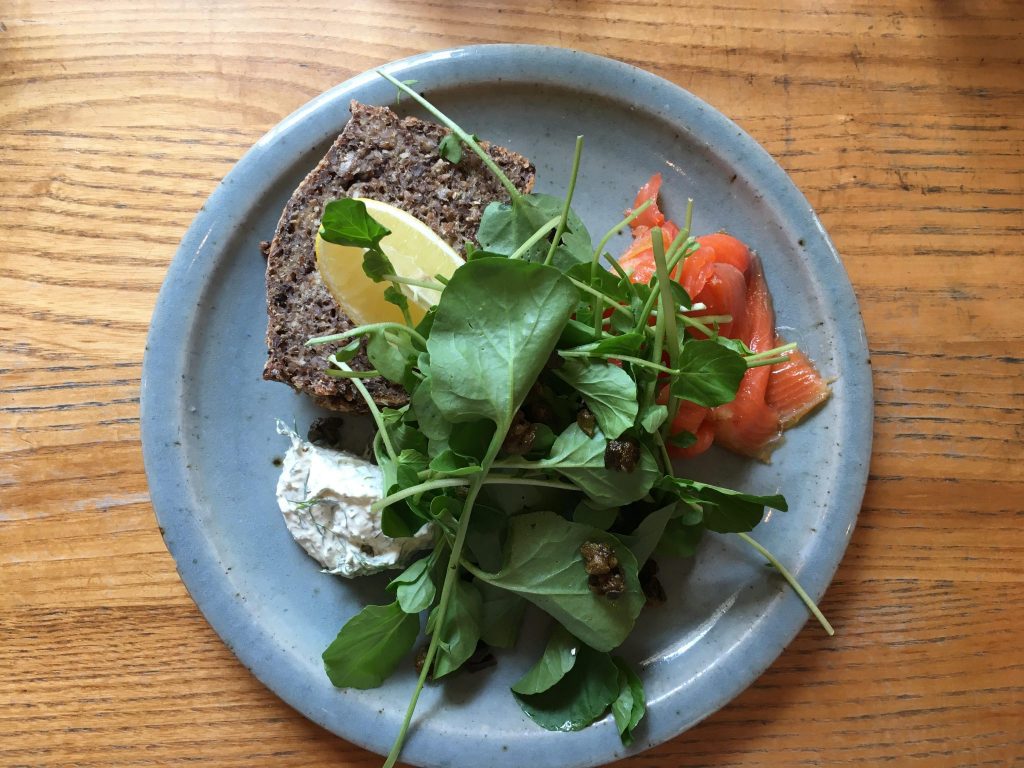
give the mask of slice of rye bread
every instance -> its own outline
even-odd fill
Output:
[[[323,209],[330,200],[345,197],[367,197],[397,206],[424,222],[461,254],[466,241],[473,241],[484,209],[493,200],[509,200],[507,192],[476,155],[467,150],[457,165],[440,158],[437,144],[450,131],[442,126],[411,117],[399,118],[391,109],[350,102],[351,119],[323,159],[301,183],[284,208],[273,241],[260,245],[267,259],[268,357],[262,377],[281,382],[313,397],[319,405],[332,410],[366,412],[366,405],[350,381],[326,376],[327,356],[340,345],[303,346],[310,337],[346,331],[354,325],[325,287],[316,267],[315,242]],[[505,148],[480,143],[520,191],[531,191],[536,169],[526,158]],[[374,401],[380,406],[400,406],[408,400],[403,388],[380,378],[363,380]],[[372,368],[362,352],[349,363],[358,370]]]

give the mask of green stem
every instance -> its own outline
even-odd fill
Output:
[[[568,350],[566,351],[560,351],[559,355],[564,358],[590,358],[608,360],[612,359],[626,362],[660,372],[666,373],[672,375],[677,375],[681,372],[677,369],[669,368],[646,359],[616,353],[614,354],[593,354],[586,351],[576,352]],[[658,346],[659,340],[658,335],[656,331],[654,344]]]
[[[305,342],[305,346],[312,346],[339,341],[384,330],[397,330],[406,333],[414,340],[419,342],[421,347],[425,349],[427,344],[426,339],[412,328],[401,323],[393,322],[381,322],[362,325],[342,333],[310,338]]]
[[[551,263],[565,231],[571,203],[577,180],[583,144],[583,135],[577,135],[569,184],[558,226],[544,262],[547,265]]]
[[[617,234],[634,221],[649,207],[654,203],[652,198],[643,203],[617,224],[604,234],[592,256],[590,280],[592,284],[596,278],[598,268],[598,264],[605,247],[612,237]],[[610,263],[621,278],[626,281],[633,296],[637,296],[635,288],[616,258],[609,254],[608,258]],[[594,326],[595,334],[600,332],[603,319],[603,298],[598,298],[594,306]]]
[[[664,465],[664,470],[667,475],[671,476],[673,472],[672,460],[663,437],[660,432],[655,432],[653,436],[660,450],[661,457]],[[671,426],[671,422],[666,419],[666,425]]]
[[[664,347],[664,323],[657,319],[654,328],[654,339],[651,348],[652,361],[644,360],[640,362],[639,360],[629,361],[633,364],[653,370],[673,374],[678,373],[671,368],[667,368],[660,363]],[[653,376],[647,383],[645,391],[645,402],[650,403],[655,403],[657,392],[657,377]]]
[[[764,358],[771,357],[780,356],[797,349],[797,343],[789,343],[784,345],[748,356],[745,358],[748,362]]]
[[[641,332],[646,325],[649,318],[659,297],[659,292],[656,285],[652,285],[650,294],[637,318],[634,332]],[[657,279],[655,276],[652,281]]]
[[[521,258],[535,245],[545,237],[551,231],[557,228],[561,217],[559,216],[551,219],[532,235],[507,258],[512,259],[517,259]]]
[[[592,280],[596,273],[596,267],[605,247],[612,237],[617,234],[634,221],[649,207],[654,203],[653,199],[649,199],[636,208],[627,216],[605,233],[594,252],[592,259]]]
[[[605,296],[602,292],[583,282],[571,277],[566,274],[562,276],[572,282],[578,289],[604,300]],[[609,306],[612,310],[625,315],[631,319],[633,316],[630,310],[612,301]],[[640,332],[638,328],[637,332]]]
[[[781,356],[779,357],[762,359],[753,361],[749,358],[746,359],[748,369],[758,367],[768,366],[788,362],[790,357],[786,356]]]
[[[702,332],[706,335],[710,337],[716,334],[714,330],[698,320],[684,315],[677,315],[678,318],[686,325]]]
[[[538,478],[512,477],[492,476],[484,480],[485,485],[493,484],[498,485],[523,485],[564,490],[579,491],[578,487],[570,483],[552,480],[546,480]],[[505,469],[505,466],[498,466],[493,469]]]
[[[667,254],[666,259],[670,272],[682,261],[698,249],[699,245],[694,238],[687,238],[683,245],[677,248],[674,248]]]
[[[410,87],[387,73],[377,70],[378,74],[411,97],[449,129],[477,155],[505,188],[513,201],[518,200],[522,195],[493,159],[478,143],[473,137],[452,120]]]
[[[408,305],[408,299],[397,305],[401,312],[406,326],[411,328],[414,325]],[[401,289],[398,283],[392,280],[392,284],[396,291],[401,293]]]
[[[410,486],[382,498],[371,505],[371,510],[378,511],[396,502],[436,489],[469,485],[471,481],[455,478],[442,478],[424,482],[414,486]]]
[[[680,349],[676,309],[671,290],[670,277],[666,262],[662,232],[660,228],[654,228],[652,232],[652,246],[659,286],[661,312],[657,322],[664,325],[665,344],[668,348],[670,367],[678,370]],[[668,416],[662,431],[666,434],[674,420],[679,401],[677,397],[670,392],[668,403]],[[660,362],[660,350],[655,358],[655,362]]]
[[[710,322],[722,324],[732,322],[733,318],[731,315],[705,315],[699,317],[699,322]],[[676,314],[682,314],[681,312]]]
[[[774,555],[749,535],[741,532],[736,534],[765,557],[772,566],[776,568],[794,591],[804,603],[810,612],[818,621],[829,636],[833,636],[836,632],[810,596],[806,592],[796,579]]]
[[[693,198],[687,200],[687,206],[684,223],[684,227],[673,242],[666,259],[670,274],[676,265],[697,249],[692,246],[699,246],[694,239],[690,237],[692,229]]]
[[[382,416],[376,404],[363,383],[359,378],[352,378],[351,382],[357,389],[364,400],[371,415],[374,420],[385,447],[387,454],[392,461],[397,463],[398,457],[390,438]],[[353,371],[346,363],[335,361],[336,365],[342,370]],[[404,327],[396,323],[400,327]]]
[[[332,378],[345,379],[360,379],[377,378],[383,375],[375,369],[365,370],[339,370],[328,368],[323,372]],[[341,365],[332,354],[327,360],[335,365]]]
[[[625,281],[632,297],[637,297],[638,295],[635,285],[631,281],[630,276],[619,263],[618,259],[610,254],[607,254],[608,261],[621,280]]]
[[[455,539],[451,547],[451,552],[438,604],[435,625],[417,684],[408,706],[402,725],[383,768],[393,768],[400,754],[420,695],[436,654],[455,581],[458,576],[461,554],[465,541],[473,506],[481,488],[485,477],[499,451],[507,433],[509,424],[497,424],[497,429],[481,465],[482,472],[473,479],[464,505]]]
[[[383,275],[382,279],[394,283],[412,286],[440,292],[444,290],[444,285],[435,281],[428,281],[388,274],[389,275]]]

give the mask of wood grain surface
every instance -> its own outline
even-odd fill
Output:
[[[452,2],[228,0],[204,2],[0,0],[0,766],[376,766],[380,760],[305,721],[250,676],[211,630],[188,597],[156,528],[141,460],[138,417],[140,365],[150,312],[176,243],[217,181],[266,130],[309,98],[367,68],[418,52],[469,43],[532,42],[578,48],[634,63],[680,84],[734,118],[778,159],[816,208],[840,251],[860,299],[872,351],[877,407],[870,483],[853,541],[822,606],[839,631],[828,639],[812,623],[750,690],[688,734],[616,766],[1024,766],[1024,256],[1024,10],[1018,2],[874,0],[762,3],[753,0]]]

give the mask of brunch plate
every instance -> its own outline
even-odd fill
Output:
[[[247,668],[288,704],[337,735],[383,755],[398,731],[416,675],[410,661],[377,690],[336,690],[325,675],[320,655],[342,624],[365,604],[385,602],[385,575],[348,581],[326,575],[291,539],[276,508],[275,485],[286,442],[274,429],[278,417],[304,431],[319,412],[309,400],[262,378],[266,316],[260,241],[271,237],[286,199],[344,127],[349,99],[395,106],[396,89],[372,71],[353,78],[309,102],[260,139],[223,180],[194,220],[172,262],[152,319],[142,378],[142,436],[146,469],[156,514],[182,579],[208,621]],[[681,222],[687,197],[695,198],[694,232],[726,229],[759,250],[783,335],[806,351],[833,386],[833,400],[788,436],[769,465],[714,450],[686,464],[685,475],[756,493],[785,492],[791,511],[770,513],[754,534],[788,566],[816,600],[823,594],[845,550],[863,497],[871,445],[872,389],[865,336],[854,294],[835,250],[810,206],[785,173],[755,141],[713,108],[672,84],[632,66],[580,52],[545,47],[492,45],[433,52],[386,65],[381,69],[415,86],[466,129],[528,156],[537,166],[538,192],[559,192],[566,184],[575,135],[587,137],[574,207],[594,232],[616,223],[642,183],[654,172],[663,173],[662,210]],[[710,534],[692,560],[660,563],[669,602],[645,611],[621,652],[641,671],[649,712],[630,748],[622,747],[611,716],[577,733],[543,731],[524,716],[507,690],[540,653],[545,633],[525,631],[516,650],[498,653],[498,666],[426,687],[402,759],[418,766],[573,768],[603,764],[667,740],[723,706],[757,678],[808,621],[808,611],[779,575],[736,537]],[[353,447],[363,446],[370,429],[363,418],[345,417]],[[423,114],[404,98],[399,113]],[[609,249],[620,254],[628,240],[624,234]]]

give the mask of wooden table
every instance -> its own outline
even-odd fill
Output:
[[[822,606],[839,630],[829,639],[812,622],[755,686],[690,733],[619,766],[1024,766],[1024,356],[1024,213],[1024,28],[1020,5],[1012,2],[788,2],[653,2],[436,0],[432,2],[202,2],[5,0],[0,6],[0,764],[6,766],[375,766],[380,760],[305,721],[247,673],[204,621],[179,580],[153,519],[140,453],[138,416],[140,361],[153,302],[178,240],[218,180],[261,134],[302,103],[357,72],[417,52],[468,43],[529,42],[574,47],[635,63],[689,89],[738,121],[780,161],[817,209],[843,257],[861,302],[872,351],[877,408],[870,484],[853,542]]]

